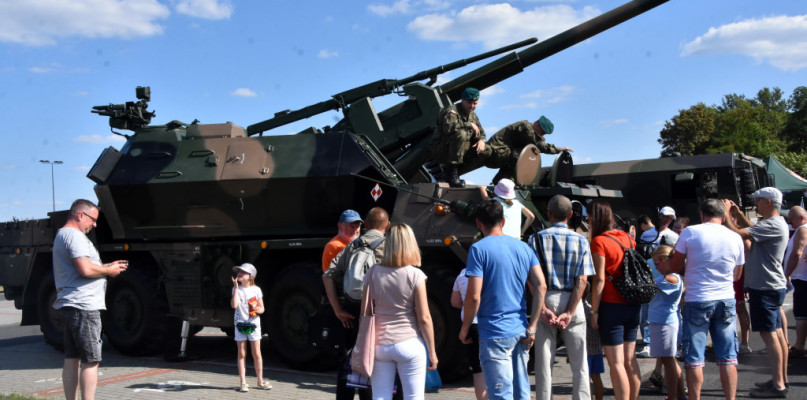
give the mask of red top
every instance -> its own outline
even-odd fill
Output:
[[[608,278],[609,275],[615,278],[623,275],[623,268],[622,264],[624,253],[623,249],[613,240],[604,235],[611,236],[627,248],[635,247],[635,241],[629,234],[620,230],[610,230],[594,238],[591,242],[591,250],[592,254],[597,254],[605,257],[605,269],[607,273],[605,279],[605,283],[601,298],[601,302],[615,303],[620,304],[629,304],[618,291],[612,282]]]

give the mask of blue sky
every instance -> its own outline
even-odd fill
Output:
[[[106,146],[122,147],[123,139],[111,133],[105,119],[89,113],[92,106],[135,100],[134,87],[151,85],[154,123],[199,120],[203,123],[233,122],[245,127],[286,109],[300,109],[358,85],[383,78],[398,78],[531,37],[544,39],[622,4],[624,0],[574,1],[381,0],[366,2],[305,1],[139,0],[0,0],[0,183],[0,221],[44,217],[52,209],[50,168],[38,160],[59,160],[65,163],[54,167],[56,209],[66,209],[75,198],[96,198],[86,173]],[[780,87],[788,97],[795,87],[807,84],[807,8],[798,0],[674,0],[532,66],[519,75],[484,91],[477,111],[488,134],[512,122],[547,115],[556,127],[548,142],[573,148],[576,163],[658,157],[660,152],[659,131],[678,111],[700,102],[712,105],[731,92],[753,97],[762,87]],[[272,134],[289,134],[311,126],[332,125],[341,116],[336,111],[276,129]],[[480,170],[464,176],[469,182],[488,183],[494,171]],[[394,95],[374,101],[379,111],[401,101]],[[469,71],[468,67],[442,76],[443,82]],[[549,165],[554,158],[545,155],[543,165]]]

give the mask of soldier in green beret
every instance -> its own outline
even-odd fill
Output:
[[[474,111],[478,103],[480,91],[469,87],[462,92],[461,102],[444,108],[440,113],[430,145],[434,159],[441,165],[451,187],[464,187],[464,182],[459,179],[461,173],[467,172],[482,166],[491,153],[485,141],[486,136],[478,117]]]
[[[547,117],[542,116],[533,123],[525,120],[517,122],[504,127],[494,134],[488,142],[488,146],[493,154],[484,162],[486,167],[500,169],[493,180],[493,184],[503,178],[514,179],[516,162],[523,148],[531,143],[537,146],[541,153],[550,154],[557,154],[563,151],[574,151],[568,147],[557,147],[546,142],[544,136],[553,132],[555,126]]]

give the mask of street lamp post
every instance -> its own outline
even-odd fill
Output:
[[[38,162],[45,164],[50,164],[52,175],[51,173],[52,183],[52,196],[53,212],[55,212],[55,191],[54,170],[54,164],[63,164],[63,162],[61,161],[57,161],[41,160]]]

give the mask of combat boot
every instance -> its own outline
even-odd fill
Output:
[[[450,164],[445,166],[447,181],[450,187],[460,188],[464,188],[465,184],[464,180],[459,179],[458,167],[454,164]]]

